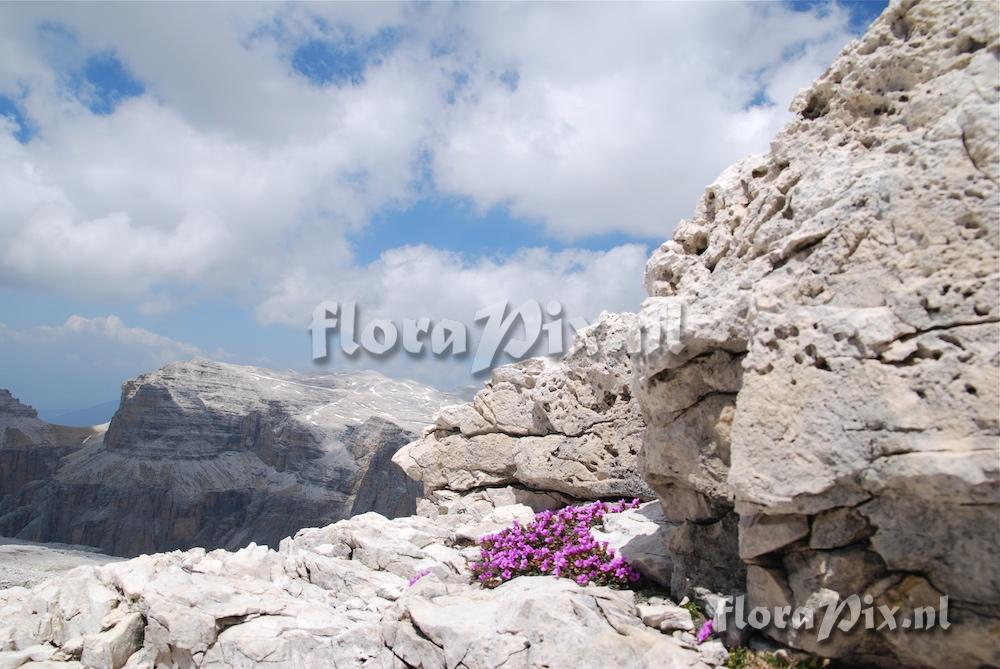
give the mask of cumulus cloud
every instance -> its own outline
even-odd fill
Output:
[[[5,340],[7,345],[44,352],[50,357],[83,361],[94,367],[132,365],[137,362],[148,367],[158,367],[167,362],[200,356],[204,353],[199,347],[163,336],[145,329],[127,326],[119,317],[113,315],[88,318],[80,315],[72,315],[61,325],[43,325],[22,329],[13,329],[0,324],[0,340]]]
[[[377,311],[464,313],[493,299],[556,298],[591,319],[600,308],[636,308],[644,250],[628,245],[597,252],[527,249],[502,258],[473,257],[423,246],[387,250],[374,264],[358,265],[348,240],[381,210],[404,207],[429,194],[465,197],[483,208],[504,205],[568,244],[593,235],[620,233],[660,241],[692,210],[700,191],[726,164],[746,153],[765,149],[796,89],[807,84],[849,39],[847,15],[834,6],[823,12],[795,12],[781,5],[720,3],[395,5],[387,3],[275,5],[254,3],[93,5],[26,3],[0,7],[0,95],[15,102],[36,133],[22,143],[11,120],[0,128],[0,283],[62,294],[128,300],[150,315],[193,296],[223,295],[253,306],[261,322],[300,325],[317,299],[358,299]],[[123,99],[110,109],[93,109],[94,90],[79,84],[81,63],[97,54],[113,54],[135,79],[139,95]],[[360,65],[345,83],[319,85],[294,67],[298,48],[310,43],[346,45]]]
[[[690,213],[698,193],[726,164],[745,154],[761,151],[787,117],[786,109],[796,91],[815,78],[848,40],[847,15],[835,7],[825,16],[795,12],[775,3],[654,3],[623,6],[595,3],[582,5],[542,4],[527,6],[489,3],[470,8],[466,28],[471,66],[477,75],[462,91],[436,146],[434,172],[441,188],[470,196],[484,206],[505,203],[519,214],[541,220],[553,234],[569,239],[615,230],[664,239],[678,219]],[[516,71],[516,87],[498,74]]]
[[[575,249],[555,252],[545,248],[523,249],[508,258],[470,257],[421,245],[398,248],[386,252],[375,262],[330,281],[319,281],[308,271],[293,272],[267,294],[255,311],[260,321],[305,326],[313,308],[320,301],[357,301],[369,317],[402,318],[428,317],[437,320],[448,318],[470,323],[475,313],[486,305],[508,302],[514,306],[533,299],[543,304],[553,300],[560,302],[568,316],[593,320],[601,310],[621,311],[637,309],[643,297],[641,279],[647,249],[641,245],[621,245],[608,251],[587,251]]]
[[[576,319],[593,322],[601,311],[636,311],[644,295],[640,280],[647,253],[643,245],[623,245],[604,252],[569,250],[556,252],[543,248],[525,249],[507,258],[468,257],[423,246],[404,247],[386,252],[378,260],[339,283],[317,284],[302,275],[301,280],[285,283],[260,305],[257,316],[260,320],[305,326],[313,308],[322,300],[340,303],[357,300],[358,312],[355,341],[365,324],[377,318],[389,319],[400,329],[404,319],[428,318],[434,325],[447,318],[465,324],[469,337],[469,356],[458,359],[425,355],[415,359],[400,352],[384,357],[374,357],[361,353],[351,359],[334,350],[327,364],[337,368],[378,368],[388,375],[413,378],[447,389],[478,383],[482,379],[473,376],[474,354],[482,340],[485,323],[474,318],[485,306],[506,305],[512,310],[534,299],[544,308],[554,301],[563,308],[555,318],[545,317],[548,323],[560,318],[563,324],[563,343],[569,345]],[[302,356],[308,355],[308,341],[302,340]],[[532,354],[546,354],[544,345]]]

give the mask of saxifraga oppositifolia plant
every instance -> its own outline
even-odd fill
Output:
[[[606,542],[598,541],[592,536],[590,529],[600,523],[606,514],[639,507],[639,499],[610,504],[600,501],[580,506],[571,506],[555,511],[541,511],[526,527],[516,522],[511,527],[480,538],[480,559],[471,565],[472,573],[484,587],[492,588],[517,576],[550,574],[554,576],[571,578],[581,585],[624,585],[638,581],[640,577],[636,570]]]

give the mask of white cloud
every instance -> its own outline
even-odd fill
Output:
[[[523,249],[511,257],[501,258],[467,257],[421,245],[392,249],[366,267],[333,279],[322,281],[305,271],[290,274],[269,293],[257,308],[257,318],[264,323],[274,322],[305,327],[315,306],[322,300],[356,301],[368,316],[396,319],[427,316],[433,320],[448,318],[470,323],[475,312],[488,305],[506,301],[515,306],[533,298],[543,304],[555,299],[561,303],[569,316],[580,316],[591,321],[602,310],[620,311],[637,309],[644,295],[641,280],[647,253],[642,245],[623,245],[605,252],[573,250],[554,252],[544,248]]]
[[[657,3],[624,6],[598,3],[518,5],[483,3],[470,8],[469,41],[479,73],[452,110],[435,152],[435,174],[441,188],[473,197],[484,206],[507,202],[516,213],[542,220],[551,232],[567,239],[614,230],[665,239],[676,222],[691,211],[700,191],[724,166],[743,155],[761,151],[787,118],[786,109],[796,91],[817,76],[848,39],[846,14],[835,8],[823,18],[764,3]],[[506,64],[520,73],[516,92],[486,75]],[[766,107],[745,108],[761,86],[778,104]],[[804,42],[810,46],[793,55],[787,54]]]
[[[138,363],[148,369],[158,367],[168,362],[200,356],[204,354],[199,347],[163,336],[142,328],[129,327],[116,315],[91,317],[72,315],[61,325],[44,325],[21,329],[14,329],[0,325],[0,340],[4,340],[8,346],[16,346],[35,355],[43,353],[48,357],[83,362],[93,367],[102,367],[107,365],[131,367]]]
[[[525,250],[506,259],[470,258],[428,247],[391,249],[372,265],[357,267],[346,234],[366,225],[374,211],[420,197],[421,169],[429,168],[438,194],[468,197],[483,207],[504,204],[565,240],[618,231],[658,240],[668,237],[678,219],[689,214],[702,187],[733,159],[765,147],[795,89],[808,83],[848,39],[846,14],[834,8],[822,16],[759,3],[360,5],[346,3],[281,6],[254,3],[94,5],[23,4],[0,7],[0,93],[20,100],[40,133],[25,146],[0,129],[0,283],[64,294],[130,300],[148,314],[160,313],[191,295],[225,295],[254,305],[260,321],[300,324],[318,298],[356,299],[398,317],[415,310],[445,314],[477,309],[490,299],[557,298],[579,312],[636,307],[643,252],[632,245],[603,252]],[[406,26],[400,46],[367,70],[362,85],[318,88],[293,71],[287,58],[294,43],[321,32],[317,14],[338,31],[348,26],[360,41],[388,26]],[[66,92],[66,72],[86,55],[112,49],[147,88],[146,95],[126,101],[110,116],[96,116]],[[79,38],[56,51],[36,27],[45,20],[67,25]],[[775,100],[775,107],[745,109],[758,88]],[[517,72],[516,91],[498,78],[503,72]]]
[[[593,322],[601,311],[636,311],[645,295],[640,281],[648,252],[642,245],[622,245],[605,252],[572,250],[555,253],[547,249],[525,249],[508,258],[471,258],[422,246],[405,247],[386,252],[375,262],[341,281],[318,285],[304,275],[277,287],[258,309],[258,319],[306,328],[314,306],[325,299],[342,304],[356,299],[359,313],[355,341],[365,324],[376,318],[387,318],[400,327],[404,319],[429,318],[433,324],[449,318],[464,324],[468,331],[470,357],[459,359],[426,355],[415,359],[398,351],[389,357],[375,358],[362,354],[350,360],[335,348],[328,363],[335,368],[372,368],[393,376],[416,379],[447,389],[478,382],[472,375],[472,356],[483,333],[483,324],[475,322],[475,314],[484,307],[506,302],[512,309],[534,299],[544,307],[552,300],[561,303],[566,345],[573,334],[569,322],[577,317]],[[309,342],[303,337],[300,357],[307,360]],[[545,354],[544,346],[536,354]]]

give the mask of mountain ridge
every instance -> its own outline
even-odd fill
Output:
[[[395,450],[412,439],[437,409],[458,399],[416,382],[395,380],[376,372],[294,373],[197,359],[168,365],[123,383],[121,406],[106,429],[57,427],[40,420],[31,408],[7,399],[5,421],[14,427],[0,452],[20,474],[0,489],[0,534],[34,541],[91,544],[112,555],[128,555],[194,546],[238,548],[250,542],[274,544],[306,523],[320,524],[373,509],[391,516],[412,512],[419,487],[387,460]],[[367,476],[373,462],[384,471]],[[69,507],[78,511],[70,517],[63,511]]]

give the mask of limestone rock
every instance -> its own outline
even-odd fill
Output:
[[[84,427],[73,432],[81,442],[64,449],[56,438],[69,430],[50,426],[0,396],[0,421],[7,422],[6,439],[0,445],[0,465],[14,453],[44,453],[59,447],[58,458],[22,468],[16,461],[11,471],[31,470],[29,476],[0,474],[8,483],[0,492],[0,534],[35,541],[86,544],[118,556],[195,546],[236,548],[252,542],[273,545],[302,527],[324,525],[329,521],[372,510],[388,515],[413,514],[420,487],[390,461],[397,449],[414,438],[439,408],[454,402],[455,398],[414,382],[392,380],[375,372],[299,374],[197,360],[172,364],[123,385],[122,404],[104,435]]]
[[[537,358],[494,369],[490,380],[471,403],[444,408],[419,440],[401,449],[393,458],[411,477],[422,482],[428,500],[453,499],[448,493],[472,493],[495,487],[541,492],[563,501],[605,498],[652,498],[652,492],[639,476],[637,457],[644,425],[637,405],[632,399],[632,371],[626,341],[635,315],[603,313],[595,324],[580,331],[564,358],[559,361]],[[553,499],[533,499],[536,510],[552,504]]]
[[[648,293],[634,337],[644,345],[634,359],[637,395],[647,423],[641,465],[670,519],[682,523],[670,540],[701,547],[674,555],[676,587],[703,584],[723,593],[739,583],[712,583],[711,572],[688,578],[706,555],[730,551],[729,564],[737,565],[735,527],[743,557],[767,565],[750,569],[749,596],[795,605],[845,597],[912,574],[948,592],[962,630],[912,654],[890,631],[859,632],[817,648],[805,637],[786,639],[793,645],[843,660],[917,666],[1000,665],[1000,648],[970,654],[962,639],[987,636],[1000,618],[1000,581],[997,577],[1000,502],[997,405],[1000,400],[1000,197],[998,189],[1000,138],[1000,45],[997,3],[954,0],[926,2],[896,1],[791,106],[797,117],[778,134],[766,155],[752,156],[728,168],[706,191],[695,212],[649,260],[645,277]],[[733,528],[709,537],[704,527]],[[664,332],[677,333],[676,341],[663,341]]]
[[[671,536],[676,526],[665,518],[658,502],[650,502],[642,505],[637,509],[631,509],[618,513],[609,514],[604,517],[601,529],[592,529],[591,534],[599,541],[605,541],[627,560],[645,579],[663,586],[669,587],[672,573],[672,559],[667,547]]]
[[[682,607],[668,604],[646,604],[638,606],[639,615],[644,624],[664,632],[672,632],[678,630],[691,632],[695,629],[690,612]]]
[[[430,517],[446,514],[467,515],[479,520],[499,507],[522,504],[536,510],[555,509],[568,505],[572,502],[572,498],[558,493],[537,491],[511,486],[506,486],[501,488],[486,488],[470,493],[462,493],[444,489],[429,492],[417,502],[417,514]]]
[[[812,527],[809,536],[809,547],[816,549],[829,549],[844,546],[864,540],[872,534],[873,530],[865,517],[852,507],[840,507],[813,517]]]
[[[112,627],[84,641],[81,660],[84,665],[96,669],[121,669],[133,654],[142,648],[145,625],[145,620],[140,613],[134,612],[125,615]]]
[[[739,547],[741,559],[748,560],[773,552],[809,535],[810,531],[809,524],[805,516],[793,515],[761,515],[742,515],[739,525]]]
[[[704,667],[698,653],[681,647],[666,636],[646,629],[636,616],[631,594],[600,588],[580,588],[568,580],[549,577],[521,577],[490,591],[479,590],[463,594],[414,592],[399,600],[411,625],[441,650],[444,666],[493,667],[497,666],[530,667]]]
[[[713,639],[702,643],[698,648],[700,654],[707,663],[712,666],[725,666],[729,658],[729,654],[726,648],[721,641]]]
[[[568,579],[522,576],[489,591],[472,582],[461,529],[478,520],[462,514],[388,519],[370,512],[322,528],[305,529],[281,542],[278,552],[255,544],[235,552],[200,549],[144,556],[99,567],[83,567],[32,589],[16,588],[0,591],[0,666],[17,666],[28,659],[53,661],[53,666],[136,667],[170,666],[249,667],[265,663],[276,668],[314,666],[401,668],[407,666],[438,667],[591,667],[708,668],[705,656],[670,636],[644,626],[631,591],[580,585]],[[517,518],[527,507],[498,507],[493,517]],[[420,573],[429,574],[409,585],[408,580]]]
[[[671,590],[678,598],[697,586],[719,592],[734,594],[745,590],[745,568],[739,557],[737,533],[738,518],[731,512],[714,522],[685,522],[678,524],[669,537],[667,548],[672,559]]]

